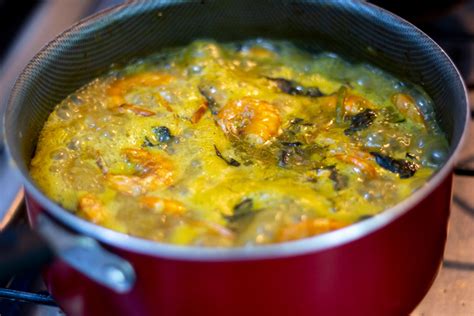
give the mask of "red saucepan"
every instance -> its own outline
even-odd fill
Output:
[[[440,266],[446,238],[451,196],[452,167],[467,125],[467,96],[459,74],[446,54],[422,32],[407,22],[379,8],[361,1],[313,1],[222,0],[218,1],[138,1],[114,8],[80,22],[49,43],[30,63],[19,78],[12,93],[5,118],[5,132],[8,151],[24,178],[29,218],[32,226],[48,241],[56,257],[44,274],[48,289],[65,312],[71,315],[406,315],[415,308],[430,287]],[[221,41],[234,41],[257,37],[290,40],[305,49],[334,51],[353,61],[367,61],[424,88],[435,102],[436,118],[449,139],[450,151],[443,168],[425,185],[409,198],[379,215],[339,230],[311,238],[269,246],[228,249],[181,247],[144,240],[106,229],[77,217],[49,199],[39,190],[28,175],[28,167],[40,129],[55,105],[67,95],[105,71],[110,64],[118,63],[171,46],[184,45],[197,38],[211,38]]]

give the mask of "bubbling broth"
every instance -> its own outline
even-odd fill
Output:
[[[42,190],[52,199],[70,211],[94,223],[128,234],[156,241],[181,245],[228,247],[269,244],[305,238],[334,230],[375,215],[405,199],[422,186],[445,161],[448,148],[447,140],[435,122],[431,99],[417,86],[399,80],[368,64],[352,64],[331,53],[310,54],[286,42],[259,40],[223,44],[201,39],[181,48],[170,49],[111,70],[73,93],[55,107],[43,128],[31,166],[31,175]]]

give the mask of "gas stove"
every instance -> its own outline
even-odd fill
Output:
[[[474,233],[474,160],[474,0],[469,0],[455,8],[450,13],[432,20],[424,20],[416,24],[442,46],[458,67],[467,85],[471,102],[471,121],[468,134],[455,171],[452,210],[447,244],[443,264],[432,287],[424,299],[411,315],[417,316],[428,315],[474,315]],[[35,52],[44,43],[60,31],[80,18],[107,7],[124,1],[110,0],[86,1],[47,1],[40,5],[33,6],[28,10],[22,11],[26,21],[18,40],[11,47],[9,52],[0,50],[0,55],[6,63],[14,64],[13,67],[4,67],[0,79],[2,86],[11,86],[13,79],[26,61],[31,57],[24,51]],[[53,299],[46,291],[38,272],[31,272],[27,275],[17,275],[4,284],[0,284],[0,316],[19,315],[52,316],[63,315]],[[51,17],[65,9],[68,14],[60,14],[61,18],[51,22]],[[48,27],[48,32],[34,33],[39,25]],[[17,199],[15,207],[21,207],[21,199]],[[20,216],[15,221],[25,220]],[[5,98],[5,89],[3,93],[0,97]],[[29,44],[25,44],[26,40],[30,40]],[[5,44],[0,41],[0,47]],[[13,59],[9,60],[12,56],[18,57]]]

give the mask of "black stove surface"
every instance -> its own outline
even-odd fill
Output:
[[[29,19],[36,8],[37,8],[38,4],[37,2],[27,2],[20,6],[16,3],[14,1],[0,0],[0,28],[2,31],[0,35],[0,61],[4,58],[7,51],[18,34],[21,28],[25,21]]]

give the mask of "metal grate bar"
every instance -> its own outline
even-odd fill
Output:
[[[474,175],[474,169],[468,169],[460,167],[456,168],[454,168],[454,173],[455,175],[464,176],[473,177]]]
[[[48,294],[33,293],[27,292],[8,289],[0,288],[0,299],[6,299],[31,303],[52,306],[57,306],[57,305],[53,298]]]

